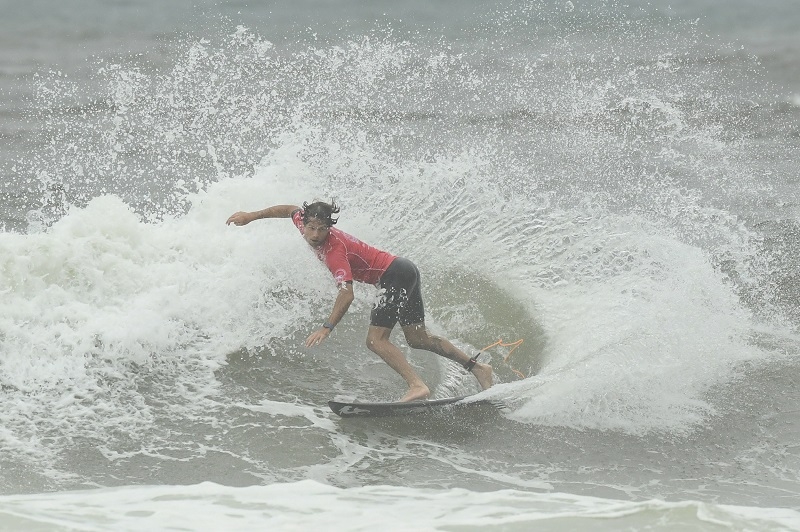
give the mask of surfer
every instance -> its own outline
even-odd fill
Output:
[[[430,334],[425,325],[419,270],[412,262],[373,247],[334,227],[338,219],[339,209],[335,202],[327,203],[318,201],[301,207],[290,205],[278,205],[254,212],[236,212],[228,218],[226,224],[245,225],[255,220],[269,218],[290,218],[320,260],[324,262],[333,275],[339,290],[328,320],[306,339],[306,347],[318,346],[328,337],[347,311],[354,298],[353,281],[377,285],[381,290],[381,298],[372,311],[366,342],[368,348],[379,356],[406,381],[409,390],[400,401],[424,400],[429,396],[430,390],[408,362],[400,349],[390,342],[390,332],[399,321],[409,347],[429,351],[457,362],[476,377],[483,390],[492,386],[492,367],[476,361],[477,355],[471,358],[446,339]]]

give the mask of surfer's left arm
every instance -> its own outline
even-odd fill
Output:
[[[340,284],[338,294],[334,304],[334,307],[327,321],[324,326],[313,333],[307,338],[305,346],[309,347],[318,345],[328,337],[335,326],[343,317],[354,299],[353,284],[351,280]]]

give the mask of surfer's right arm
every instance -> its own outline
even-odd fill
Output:
[[[293,212],[301,208],[294,205],[275,205],[259,211],[249,212],[237,212],[230,216],[226,222],[227,225],[233,224],[237,226],[245,225],[255,220],[267,218],[290,218]]]

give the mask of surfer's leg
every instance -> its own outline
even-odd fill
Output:
[[[449,340],[429,334],[424,322],[403,326],[403,331],[410,347],[429,351],[454,361],[466,368],[469,367],[470,357],[453,345]],[[492,368],[487,364],[476,362],[471,368],[471,372],[477,379],[482,389],[486,389],[492,386]]]
[[[391,332],[391,328],[381,327],[373,325],[369,327],[366,344],[369,349],[378,355],[405,380],[409,387],[408,391],[399,401],[411,401],[425,399],[429,396],[430,392],[428,388],[407,360],[400,349],[390,342],[389,337]]]

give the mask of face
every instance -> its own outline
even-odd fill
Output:
[[[325,241],[329,234],[330,228],[323,222],[315,218],[311,218],[304,225],[304,229],[303,238],[314,248],[319,248]]]

